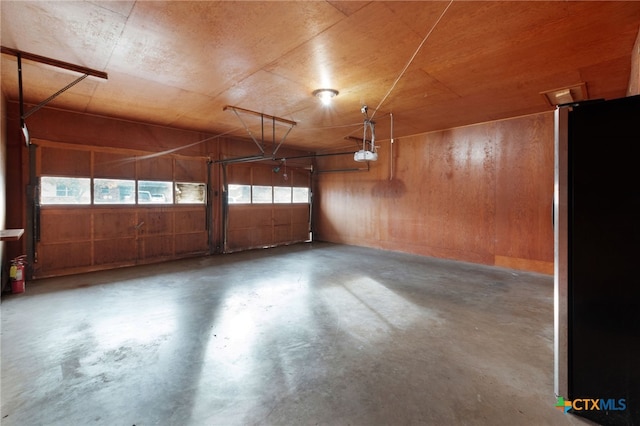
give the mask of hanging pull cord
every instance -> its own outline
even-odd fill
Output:
[[[392,85],[373,112],[371,118],[373,118],[382,105],[386,100],[395,88],[397,84],[402,78],[427,40],[445,15],[452,4],[455,0],[450,0],[449,2],[435,22],[429,31],[425,36],[421,42]]]

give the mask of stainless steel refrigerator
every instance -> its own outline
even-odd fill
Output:
[[[555,390],[559,407],[564,405],[566,411],[605,425],[640,425],[640,95],[607,101],[592,101],[559,107],[556,112],[554,224],[555,240],[555,360]]]

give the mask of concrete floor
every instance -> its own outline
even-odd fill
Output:
[[[313,243],[29,282],[25,294],[2,297],[1,425],[348,425],[585,425],[589,422],[554,409],[553,380],[553,279],[549,276],[346,246]]]

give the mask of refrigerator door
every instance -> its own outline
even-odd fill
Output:
[[[572,402],[572,412],[602,424],[621,425],[640,424],[640,281],[638,263],[640,255],[640,170],[637,156],[640,146],[640,96],[577,106],[558,115],[566,114],[566,155],[562,156],[563,142],[557,143],[558,164],[556,182],[561,184],[565,180],[566,188],[558,187],[556,205],[556,261],[556,393]]]

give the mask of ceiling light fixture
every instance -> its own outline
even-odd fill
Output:
[[[320,99],[324,106],[325,105],[329,105],[331,101],[331,99],[338,95],[339,91],[332,89],[317,89],[312,92],[312,94]]]

